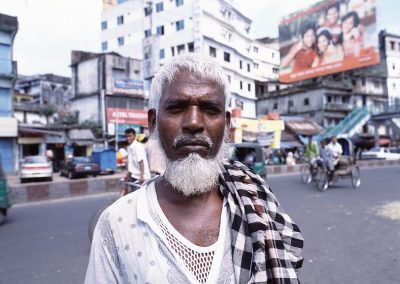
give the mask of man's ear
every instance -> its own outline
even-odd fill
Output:
[[[148,112],[148,126],[150,134],[151,134],[155,131],[156,127],[156,123],[157,119],[156,120],[157,114],[155,109],[149,109]]]
[[[225,124],[227,129],[230,129],[231,127],[231,113],[228,111],[226,111],[225,116],[225,121],[226,119]]]

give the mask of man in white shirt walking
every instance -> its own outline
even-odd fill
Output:
[[[151,177],[145,149],[143,144],[139,143],[136,139],[136,133],[133,128],[129,128],[125,130],[125,134],[127,141],[128,145],[127,150],[128,155],[127,156],[127,172],[125,177],[125,181],[133,182],[137,181],[142,184],[143,182]]]

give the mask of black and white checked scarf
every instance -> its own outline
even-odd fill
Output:
[[[289,284],[299,283],[296,271],[301,268],[303,260],[301,254],[303,246],[303,238],[298,227],[280,207],[279,203],[267,184],[258,176],[254,174],[245,166],[238,162],[225,162],[222,167],[221,186],[221,192],[227,199],[232,222],[231,227],[232,252],[236,278],[242,283]]]

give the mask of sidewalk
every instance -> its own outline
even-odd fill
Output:
[[[121,186],[119,181],[124,175],[124,173],[116,173],[112,175],[103,175],[95,177],[69,180],[56,174],[55,173],[53,182],[40,182],[21,184],[19,182],[18,176],[13,175],[7,177],[10,191],[10,199],[13,204],[57,199],[83,196],[109,192],[118,192]],[[272,166],[267,166],[267,177],[275,175],[281,175],[295,173],[299,173],[304,165],[300,164],[301,165],[289,166],[284,165]],[[366,160],[364,161],[357,161],[358,165],[362,168],[385,166],[391,166],[400,165],[400,161],[370,160]]]

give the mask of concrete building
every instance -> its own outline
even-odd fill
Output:
[[[255,41],[249,34],[251,20],[238,9],[232,0],[222,0],[212,1],[208,0],[140,1],[120,1],[117,5],[105,7],[102,14],[101,30],[101,47],[103,51],[113,50],[122,54],[136,58],[144,58],[144,79],[151,79],[165,60],[182,53],[194,52],[209,56],[215,57],[225,69],[231,84],[232,100],[229,105],[233,108],[240,107],[244,117],[255,117],[256,87],[256,82],[265,82],[275,77],[276,65],[279,61],[277,50],[266,45],[261,41]],[[273,53],[276,58],[271,58]],[[269,55],[264,57],[265,52]]]
[[[388,103],[391,105],[400,104],[400,35],[389,33],[382,31],[380,35],[381,39],[382,47],[384,50],[384,56],[382,59],[386,65],[387,79],[386,84],[387,82]]]
[[[388,87],[396,87],[399,79],[400,70],[395,57],[400,54],[399,43],[394,43],[393,35],[388,38],[385,33],[380,33],[380,44],[381,60],[380,64],[368,67],[356,69],[349,71],[302,81],[292,84],[285,85],[278,82],[269,82],[264,94],[258,94],[259,99],[257,107],[257,114],[263,115],[269,112],[278,112],[282,115],[299,115],[312,118],[319,124],[325,128],[335,126],[355,109],[366,107],[374,113],[379,112],[384,110],[389,98],[394,99],[400,90],[400,85],[398,85],[399,89],[390,91]],[[372,132],[372,128],[369,129],[365,126],[362,130],[365,132]],[[395,50],[391,50],[392,45]],[[397,73],[393,72],[397,69]]]
[[[91,53],[79,51],[72,51],[71,65],[72,71],[72,88],[71,111],[79,111],[79,123],[92,123],[100,125],[103,131],[103,138],[106,142],[108,136],[119,133],[128,127],[140,128],[142,126],[147,126],[147,116],[143,119],[144,108],[147,106],[147,99],[144,92],[142,65],[142,61],[122,56],[114,52],[104,53]]]
[[[24,76],[19,75],[15,84],[15,90],[14,103],[21,104],[53,105],[61,108],[63,105],[68,103],[71,96],[71,78],[52,74],[40,74],[42,75]]]
[[[18,30],[18,21],[16,17],[9,16],[4,14],[0,14],[0,162],[7,173],[15,171],[17,163],[16,156],[16,138],[18,134],[18,127],[17,120],[12,117],[13,113],[12,102],[13,87],[17,72],[17,65],[15,61],[13,61],[13,45],[14,39]]]

